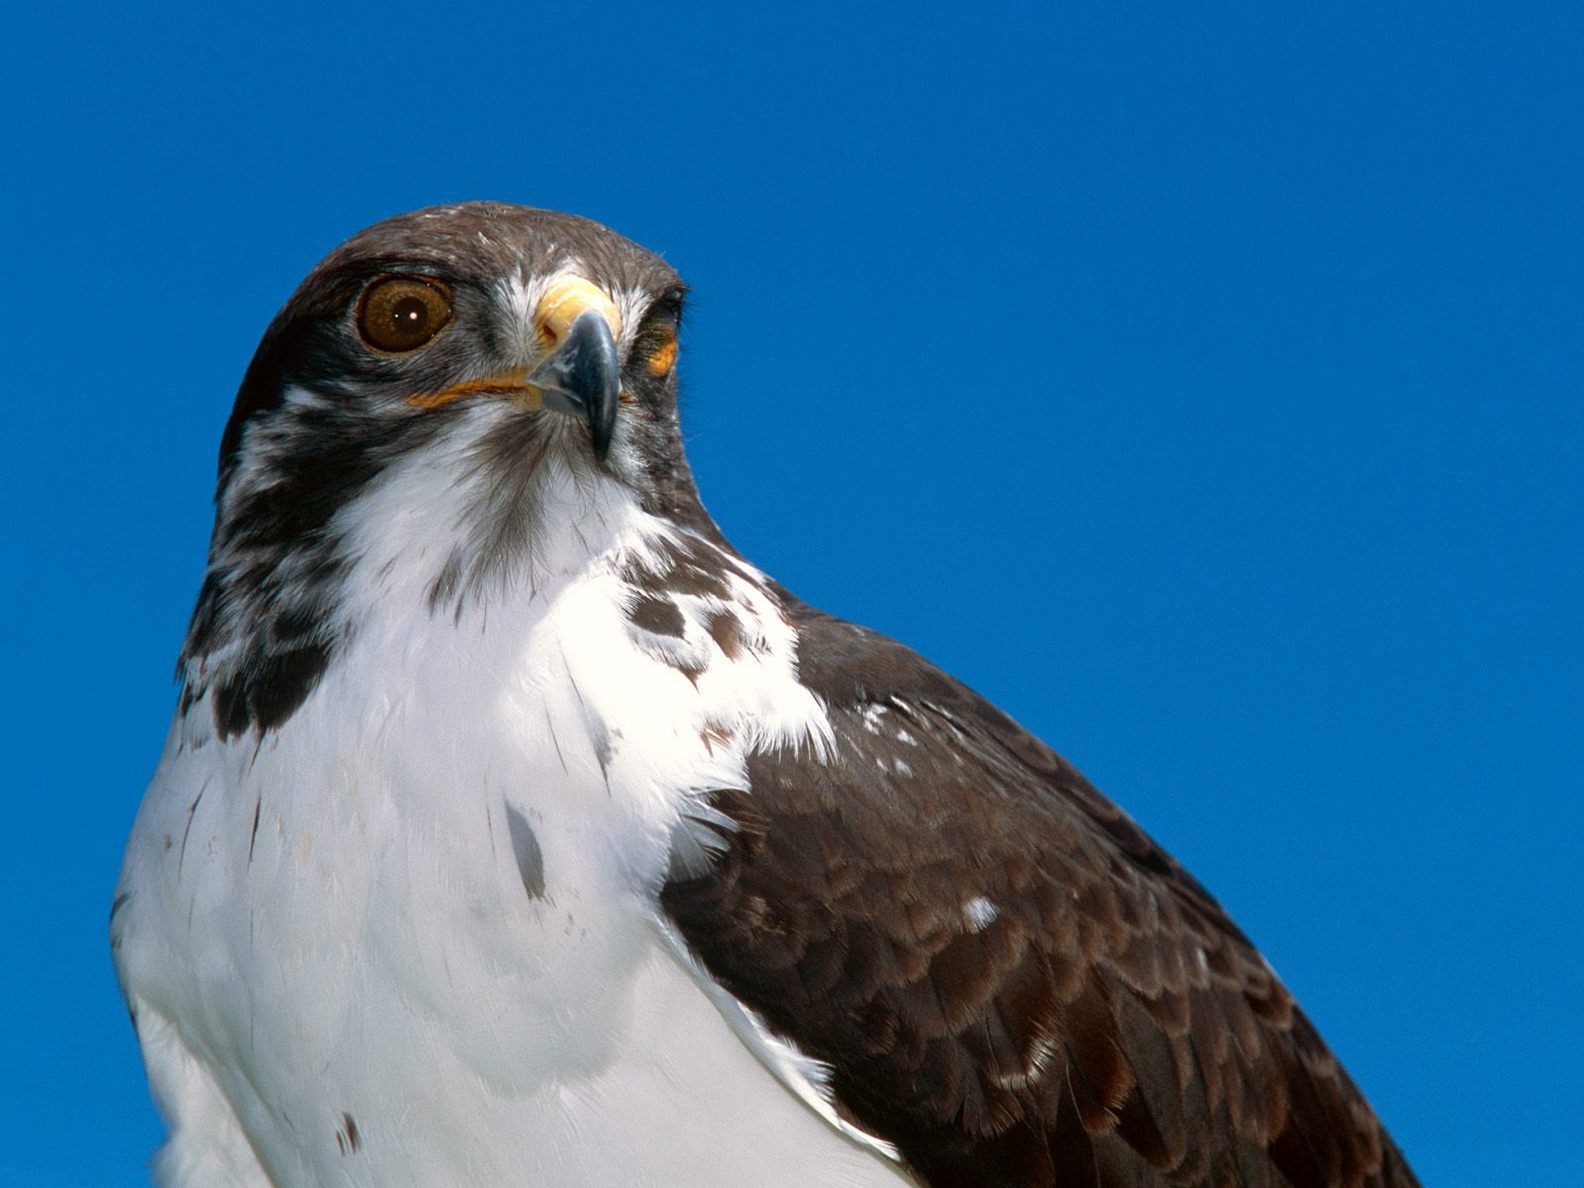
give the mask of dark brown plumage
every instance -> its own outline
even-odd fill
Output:
[[[1262,1188],[1396,1188],[1417,1183],[1375,1115],[1259,954],[1199,883],[1064,761],[985,701],[895,642],[785,599],[800,634],[801,678],[829,704],[838,754],[827,765],[766,753],[750,762],[750,790],[718,792],[712,805],[735,823],[722,857],[700,876],[672,881],[662,898],[673,920],[708,970],[798,1048],[830,1064],[837,1105],[853,1122],[895,1144],[910,1167],[931,1188],[1163,1185]]]

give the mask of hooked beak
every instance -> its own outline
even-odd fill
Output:
[[[589,426],[595,457],[603,460],[608,453],[619,405],[621,374],[613,328],[600,310],[587,310],[573,320],[557,348],[528,376],[528,385],[542,390],[544,407],[585,420]]]
[[[620,330],[620,317],[612,300],[593,283],[572,275],[554,282],[539,302],[532,319],[538,343],[549,352],[525,377],[521,371],[458,383],[441,391],[410,396],[406,403],[429,410],[469,395],[490,395],[514,398],[531,408],[546,408],[587,422],[594,452],[601,461],[608,455],[621,398],[621,372],[616,343]]]

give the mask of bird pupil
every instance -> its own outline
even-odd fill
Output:
[[[393,311],[393,319],[398,329],[405,331],[422,331],[427,320],[427,306],[418,298],[409,296],[401,299],[395,304]]]

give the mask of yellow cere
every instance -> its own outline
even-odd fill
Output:
[[[595,284],[581,277],[568,275],[556,280],[540,300],[534,314],[534,323],[542,344],[548,348],[559,342],[576,318],[591,310],[601,313],[610,327],[613,337],[619,339],[621,327],[620,316],[611,298]]]

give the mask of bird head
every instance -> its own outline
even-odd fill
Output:
[[[555,541],[599,531],[599,510],[615,497],[651,515],[682,522],[705,522],[683,454],[677,415],[676,364],[684,285],[663,260],[594,222],[573,216],[494,202],[428,208],[377,224],[350,239],[313,269],[268,327],[243,381],[222,442],[209,567],[184,652],[185,666],[241,647],[250,655],[288,653],[297,637],[324,642],[349,572],[381,553],[439,601],[510,582],[540,564]]]
[[[303,475],[310,458],[340,473],[323,475],[326,489],[343,484],[354,455],[386,462],[450,434],[508,438],[529,456],[510,459],[515,470],[553,449],[563,463],[621,480],[648,499],[662,498],[668,444],[676,442],[675,364],[684,285],[665,261],[600,225],[574,216],[503,204],[478,202],[430,208],[386,220],[354,236],[314,268],[271,323],[246,374],[221,445],[219,503],[224,504],[251,471],[271,472],[272,480]]]

